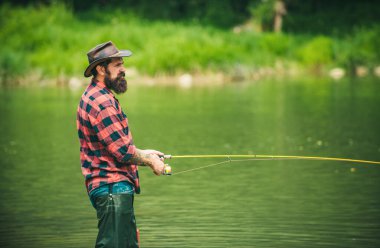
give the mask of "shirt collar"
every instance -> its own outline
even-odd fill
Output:
[[[100,81],[97,81],[97,80],[93,78],[91,82],[91,84],[93,87],[97,87],[101,89],[103,89],[107,92],[118,102],[118,100],[110,89],[106,86],[104,82]]]
[[[114,96],[112,92],[108,88],[105,84],[105,83],[101,81],[97,81],[96,79],[92,79],[91,83],[93,87],[97,87],[105,90],[110,94]]]

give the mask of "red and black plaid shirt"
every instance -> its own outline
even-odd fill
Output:
[[[80,143],[80,157],[82,165],[82,172],[85,177],[86,186],[89,193],[96,188],[102,185],[121,181],[130,181],[135,187],[136,194],[140,192],[138,173],[138,166],[130,163],[130,159],[133,155],[136,148],[133,144],[132,135],[128,127],[128,121],[126,116],[122,110],[118,101],[104,83],[92,81],[82,96],[77,111],[77,126]]]

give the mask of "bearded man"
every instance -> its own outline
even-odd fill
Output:
[[[81,97],[77,112],[77,127],[80,144],[80,157],[87,190],[90,200],[97,212],[98,222],[98,234],[95,247],[138,247],[137,232],[133,206],[134,194],[140,192],[138,165],[149,166],[156,175],[162,175],[164,170],[163,153],[155,150],[142,150],[135,147],[128,124],[128,120],[113,92],[119,94],[127,91],[127,82],[125,78],[125,70],[123,58],[131,56],[132,52],[128,50],[118,50],[113,43],[109,41],[98,45],[87,53],[89,64],[84,73],[85,77],[93,76],[91,82]]]

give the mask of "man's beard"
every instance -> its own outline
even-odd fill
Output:
[[[111,77],[110,73],[107,68],[104,81],[106,85],[109,89],[114,91],[117,94],[123,93],[127,91],[127,82],[125,78],[124,79],[125,73],[123,72],[119,73],[117,77],[113,79]]]

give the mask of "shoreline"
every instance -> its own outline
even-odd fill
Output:
[[[294,79],[302,77],[329,78],[335,80],[339,80],[351,77],[368,77],[372,76],[380,78],[380,66],[374,67],[371,71],[368,67],[358,66],[352,74],[341,68],[333,68],[329,70],[317,68],[313,70],[309,70],[302,69],[297,66],[291,66],[286,68],[280,65],[275,67],[246,68],[243,66],[237,67],[228,72],[216,71],[211,71],[191,73],[187,72],[172,74],[161,74],[153,76],[139,73],[135,68],[127,68],[126,73],[126,77],[128,81],[138,85],[151,86],[177,86],[185,88],[204,86],[215,86],[246,82],[256,82],[261,80],[274,79]],[[27,75],[15,77],[2,77],[0,81],[0,87],[68,87],[72,89],[80,88],[88,84],[91,77],[87,78],[77,75],[66,75],[62,74],[56,77],[52,77],[44,76],[36,71]]]

